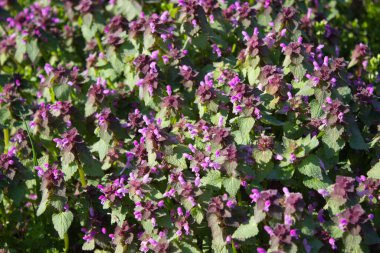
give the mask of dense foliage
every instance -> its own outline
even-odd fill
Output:
[[[376,1],[280,0],[237,1],[215,0],[144,1],[126,0],[62,0],[18,1],[0,0],[0,137],[0,252],[225,252],[240,253],[257,252],[378,252],[380,248],[380,165],[379,36],[380,6]]]

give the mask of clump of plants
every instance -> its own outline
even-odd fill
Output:
[[[207,0],[149,1],[122,0],[8,1],[0,1],[0,127],[2,131],[0,149],[0,249],[6,252],[239,252],[374,252],[379,250],[380,207],[380,144],[379,57],[365,44],[350,38],[340,38],[349,32],[336,26],[343,20],[337,13],[341,7],[332,6],[331,1],[296,1],[264,0],[243,2]],[[345,41],[357,44],[348,50]]]

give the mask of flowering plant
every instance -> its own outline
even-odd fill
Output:
[[[219,0],[140,1],[132,0],[69,0],[13,1],[1,0],[0,6],[0,126],[2,133],[0,164],[0,250],[6,252],[222,252],[375,252],[380,249],[380,144],[379,57],[370,52],[372,35],[365,40],[369,46],[348,36],[353,30],[338,27],[347,17],[337,15],[349,4],[324,1],[259,0],[246,2]]]

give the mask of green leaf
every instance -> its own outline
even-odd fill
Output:
[[[304,77],[306,73],[306,69],[300,64],[298,65],[290,65],[289,67],[291,71],[296,78],[300,80]],[[302,61],[302,59],[297,59],[300,60]]]
[[[115,251],[115,253],[123,253],[127,252],[127,246],[123,245],[121,241],[119,244],[117,244]]]
[[[17,62],[21,63],[23,61],[24,55],[26,52],[26,43],[23,39],[19,38],[16,41],[16,47],[15,58]]]
[[[255,149],[253,153],[253,156],[257,163],[262,164],[264,164],[270,162],[272,158],[273,154],[271,150],[266,150],[262,151],[257,149]]]
[[[234,178],[235,177],[231,177],[229,178],[225,178],[223,181],[223,185],[224,187],[231,197],[234,197],[238,191],[240,187],[241,182],[240,179]]]
[[[26,47],[26,51],[30,59],[33,63],[35,63],[39,55],[40,51],[38,47],[37,40],[33,40],[27,44]]]
[[[154,152],[148,152],[148,164],[150,167],[154,167],[157,164],[156,159],[157,157],[156,152],[152,151]]]
[[[344,129],[342,128],[338,129],[337,127],[333,127],[326,130],[324,136],[323,134],[322,140],[328,147],[329,148],[336,152],[337,152],[342,149],[345,145],[344,141],[341,139],[341,135],[343,134]]]
[[[311,189],[317,190],[322,189],[326,189],[330,184],[321,180],[317,178],[311,178],[303,180],[303,184],[307,187]]]
[[[316,136],[315,136],[311,138],[309,134],[308,136],[302,139],[302,145],[304,146],[306,154],[317,147],[318,147],[319,143],[319,142]]]
[[[64,237],[64,232],[65,234],[68,230],[73,220],[73,215],[71,211],[65,211],[60,213],[52,215],[52,221],[55,229],[58,233],[61,239],[65,238]]]
[[[85,116],[88,117],[95,113],[97,109],[95,105],[89,102],[89,99],[85,104]]]
[[[303,87],[301,87],[299,91],[295,94],[298,96],[310,96],[314,95],[314,90],[312,86],[308,85],[308,83],[305,83]]]
[[[150,30],[146,30],[144,33],[144,49],[148,50],[153,46],[155,42],[155,38],[153,34],[152,34]]]
[[[126,207],[118,206],[117,207],[113,207],[111,213],[111,224],[116,223],[120,226],[122,225],[125,219],[126,215],[128,211]]]
[[[64,165],[68,165],[74,161],[75,159],[75,157],[73,153],[68,151],[64,151],[62,154],[61,159],[61,163],[64,167]]]
[[[4,127],[5,128],[9,126],[9,123],[12,118],[11,112],[7,107],[4,107],[0,108],[0,126]]]
[[[286,67],[290,65],[291,63],[291,59],[289,55],[287,55],[287,57],[286,55],[283,63],[283,67]]]
[[[248,70],[248,78],[249,84],[253,85],[258,81],[258,77],[260,74],[260,68],[258,67],[252,68],[254,67],[249,67]]]
[[[348,65],[347,69],[348,67],[348,69],[354,66],[358,63],[358,60],[356,58],[352,58],[349,64]]]
[[[202,220],[203,222],[204,216],[201,208],[197,207],[193,207],[195,208],[192,208],[190,212],[191,214],[191,215],[197,224],[201,224]]]
[[[77,164],[73,162],[74,163],[66,164],[62,164],[62,172],[64,173],[64,177],[65,181],[66,181],[70,180],[72,176],[76,173],[78,169],[78,165]]]
[[[370,177],[376,179],[380,179],[380,162],[377,162],[374,166],[374,167],[370,169],[367,173],[368,177]]]
[[[87,251],[93,251],[95,247],[95,239],[91,239],[93,240],[87,241],[85,242],[82,247],[82,250]]]
[[[24,199],[27,192],[27,189],[25,185],[23,184],[17,183],[19,184],[14,184],[9,186],[8,191],[8,197],[10,197],[13,201],[16,206],[19,206],[20,204]]]
[[[315,155],[310,155],[302,161],[298,169],[299,169],[299,172],[310,177],[319,179],[323,179],[321,167],[320,169],[320,163],[319,158]]]
[[[36,214],[38,216],[42,215],[45,211],[48,205],[48,201],[49,193],[48,189],[43,189],[43,191],[41,201],[38,207]]]
[[[134,0],[124,0],[122,1],[117,1],[117,2],[119,9],[123,11],[123,13],[129,21],[133,20],[136,17],[142,12],[142,8],[138,1]]]
[[[95,37],[96,30],[87,25],[83,25],[81,28],[83,37],[84,37],[86,41],[90,41],[91,39]]]
[[[213,252],[224,253],[224,252],[228,252],[226,249],[226,243],[223,236],[223,231],[220,225],[219,226],[220,222],[218,216],[215,214],[211,214],[207,216],[208,227],[209,226],[210,227],[212,239],[212,246]]]
[[[186,253],[202,253],[202,252],[198,247],[193,244],[187,242],[183,240],[181,240],[180,243],[181,252]]]
[[[337,239],[342,238],[342,237],[344,233],[345,232],[341,230],[343,229],[340,229],[337,225],[333,224],[328,224],[330,225],[326,226],[327,230],[332,238]]]
[[[152,221],[149,219],[147,220],[145,220],[141,221],[141,223],[146,233],[150,234],[150,232],[151,234],[154,228]]]
[[[364,252],[361,248],[361,243],[362,239],[360,235],[358,235],[348,234],[348,235],[344,237],[343,242],[344,248],[344,252],[349,253],[359,253]]]
[[[316,100],[312,100],[310,103],[311,114],[311,118],[320,118],[318,117],[322,116],[323,111],[321,105],[321,103],[320,102]]]
[[[122,62],[118,57],[116,52],[113,51],[109,53],[109,58],[108,58],[114,70],[119,74],[123,72],[124,68],[124,64]]]
[[[177,167],[182,169],[186,169],[187,167],[186,161],[184,157],[179,158],[178,155],[174,154],[175,155],[170,155],[165,157],[165,160],[169,163]]]
[[[201,182],[202,185],[205,186],[209,185],[214,186],[218,188],[221,188],[222,186],[223,179],[221,176],[221,172],[217,170],[211,170],[207,172],[206,176],[202,177]]]
[[[79,153],[79,160],[84,171],[87,176],[92,176],[96,177],[99,176],[99,177],[103,176],[103,172],[101,167],[101,163],[96,159],[95,159],[87,148],[82,150]]]
[[[107,143],[102,139],[99,140],[99,141],[95,143],[92,147],[92,150],[93,152],[97,152],[99,155],[99,159],[102,160],[104,159],[108,152],[109,147],[108,143]]]
[[[351,116],[347,117],[347,126],[348,130],[350,133],[350,137],[349,144],[352,149],[359,150],[368,150],[368,145],[365,141],[355,119],[354,119],[353,115],[349,115]]]
[[[269,114],[267,114],[265,113],[261,119],[262,122],[266,124],[277,126],[283,126],[284,124],[285,123],[277,119],[273,116]]]
[[[258,234],[259,230],[258,229],[257,224],[254,219],[254,217],[251,217],[248,224],[243,224],[239,226],[237,230],[233,233],[232,237],[239,240],[244,241],[249,238],[250,238]]]
[[[250,143],[250,137],[249,135],[254,125],[255,121],[253,117],[242,117],[237,119],[237,122],[239,129],[240,130],[232,132],[232,134],[235,138],[236,143],[239,144],[245,145]]]

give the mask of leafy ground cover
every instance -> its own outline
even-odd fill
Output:
[[[380,164],[379,37],[380,5],[375,1],[323,1],[261,0],[248,2],[215,0],[144,1],[124,0],[64,0],[16,1],[0,0],[0,7],[0,146],[0,248],[2,252],[225,252],[238,253],[259,252],[379,252],[380,246]]]

